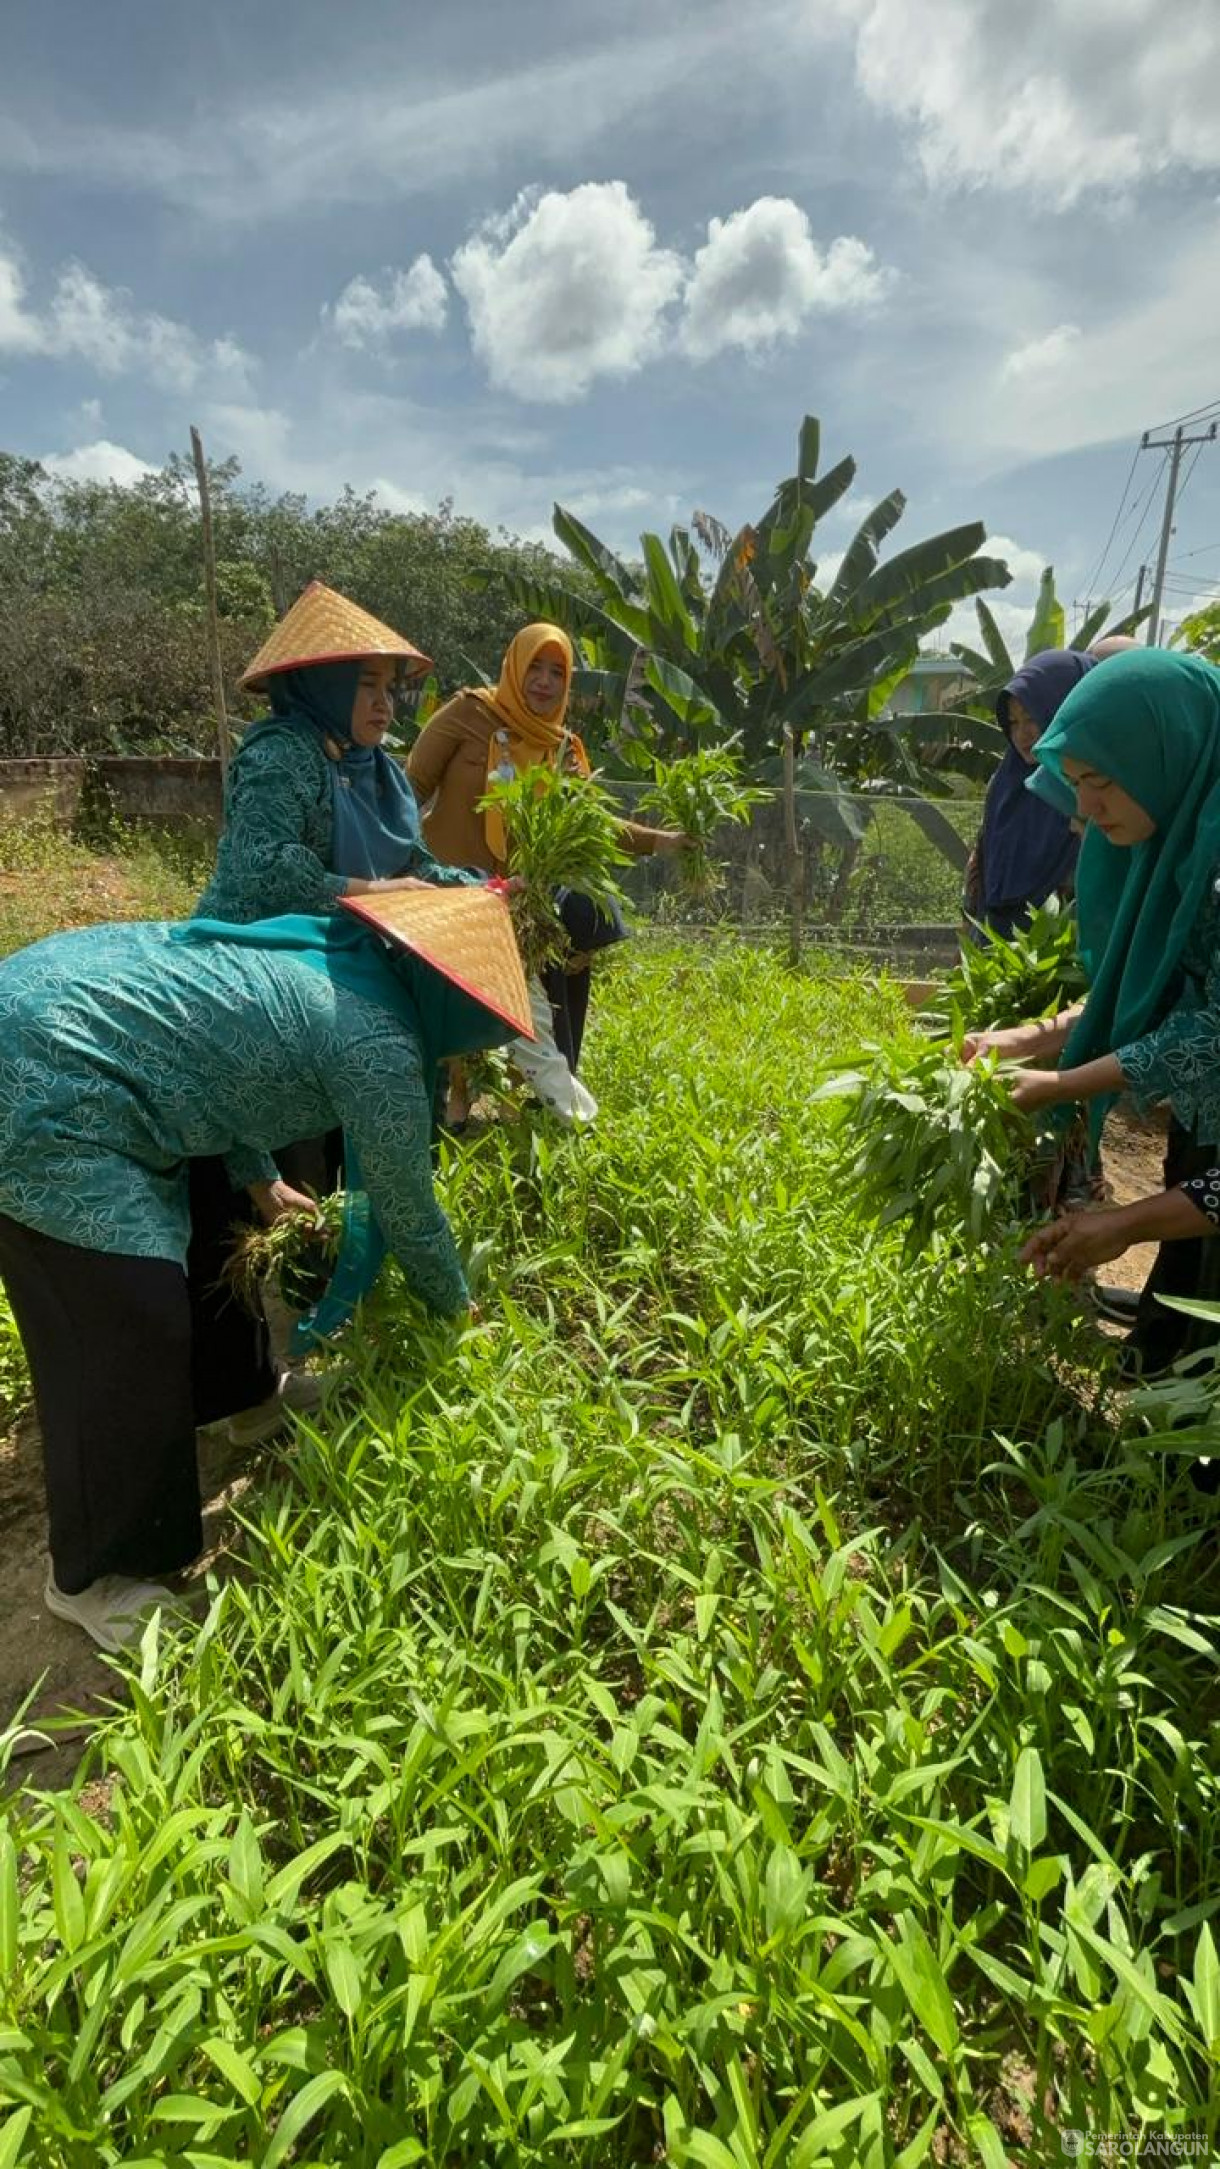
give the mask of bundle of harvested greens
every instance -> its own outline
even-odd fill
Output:
[[[677,862],[683,885],[690,896],[708,898],[723,885],[723,872],[711,855],[710,846],[716,830],[725,823],[746,824],[752,806],[768,794],[742,781],[742,758],[733,739],[719,746],[700,750],[668,762],[655,760],[653,781],[640,800],[638,809],[643,815],[655,817],[660,825],[682,831],[690,840]]]
[[[251,1310],[256,1310],[264,1283],[272,1277],[287,1308],[304,1309],[318,1292],[318,1282],[328,1277],[339,1249],[346,1201],[345,1193],[337,1192],[318,1200],[315,1219],[302,1212],[289,1214],[269,1226],[261,1222],[237,1227],[222,1275],[223,1286]]]
[[[1052,1016],[1084,995],[1088,985],[1078,957],[1075,914],[1071,905],[1052,898],[1033,913],[1028,924],[1005,939],[989,932],[984,943],[965,943],[959,963],[946,977],[935,1009],[923,1012],[924,1020],[935,1029],[946,1029],[954,1016],[967,1028],[1002,1027]]]
[[[539,764],[510,780],[496,781],[480,805],[497,804],[502,812],[508,840],[508,872],[523,884],[509,897],[514,927],[527,975],[535,974],[548,964],[561,960],[569,944],[555,906],[555,892],[565,887],[583,895],[602,908],[623,895],[615,874],[630,859],[619,841],[619,818],[609,797],[591,778],[563,774]]]
[[[939,1232],[956,1232],[975,1245],[1018,1217],[1018,1197],[1039,1145],[1034,1124],[1014,1107],[1008,1086],[994,1057],[963,1067],[953,1047],[931,1047],[912,1059],[881,1046],[865,1049],[870,1066],[834,1075],[813,1096],[816,1101],[842,1102],[840,1178],[859,1214],[881,1226],[905,1219],[907,1255],[914,1256]]]

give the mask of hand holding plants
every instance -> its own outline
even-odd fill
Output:
[[[1020,1262],[1031,1266],[1038,1277],[1078,1282],[1089,1270],[1120,1257],[1135,1238],[1128,1227],[1126,1214],[1120,1209],[1069,1212],[1033,1233],[1021,1249]]]
[[[967,1032],[961,1041],[960,1061],[969,1067],[983,1055],[998,1055],[1002,1060],[1019,1061],[1031,1059],[1047,1051],[1045,1047],[1048,1028],[1040,1023],[1026,1023],[1002,1028],[982,1028]]]
[[[1013,1103],[1020,1110],[1027,1113],[1055,1105],[1075,1095],[1065,1087],[1065,1074],[1055,1070],[1026,1069],[1009,1076],[1007,1080]]]
[[[308,1195],[296,1190],[279,1178],[274,1181],[249,1185],[249,1193],[264,1224],[270,1228],[283,1219],[296,1214],[307,1214],[317,1226],[322,1221],[317,1201]]]

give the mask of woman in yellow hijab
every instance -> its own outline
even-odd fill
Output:
[[[508,849],[500,810],[478,810],[491,782],[541,763],[590,772],[585,747],[566,724],[575,656],[568,635],[557,625],[541,622],[525,626],[509,644],[495,688],[464,688],[434,713],[414,744],[406,768],[423,810],[423,833],[429,850],[440,863],[503,874]],[[597,1105],[575,1076],[588,997],[588,953],[625,935],[622,923],[594,911],[586,899],[571,895],[560,899],[561,915],[578,950],[566,968],[547,975],[552,1011],[545,1041],[536,1057],[527,1042],[516,1042],[509,1051],[545,1103],[568,1120],[591,1120]],[[636,857],[680,849],[684,840],[679,833],[621,823],[622,846]],[[451,1099],[450,1120],[460,1119],[461,1098]],[[535,1000],[535,1025],[540,1024],[539,1001]]]

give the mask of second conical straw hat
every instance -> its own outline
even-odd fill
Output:
[[[502,895],[488,886],[429,887],[341,898],[342,906],[410,950],[512,1026],[519,1036],[535,1037],[526,980],[507,902]]]
[[[310,584],[278,623],[238,681],[246,690],[261,690],[270,676],[307,665],[380,656],[399,658],[413,677],[428,668],[430,660],[413,644],[341,594],[316,580]]]

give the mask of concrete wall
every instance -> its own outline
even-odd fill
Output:
[[[222,797],[219,763],[216,759],[108,757],[91,762],[90,793],[100,812],[107,805],[118,821],[172,831],[204,826],[220,832]]]
[[[0,820],[48,818],[72,827],[78,817],[87,778],[87,763],[82,759],[0,760]]]
[[[102,822],[108,817],[127,826],[139,824],[170,830],[207,828],[219,832],[222,802],[219,763],[212,759],[114,757],[93,759],[0,760],[0,821],[45,816],[72,828],[84,819]]]

